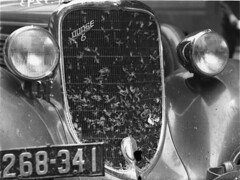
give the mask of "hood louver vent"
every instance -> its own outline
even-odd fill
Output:
[[[3,49],[5,41],[8,36],[6,35],[0,35],[0,64],[3,64],[4,62],[4,58]]]

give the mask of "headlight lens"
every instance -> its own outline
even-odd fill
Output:
[[[180,63],[187,69],[191,72],[204,76],[212,76],[216,75],[222,71],[226,65],[228,61],[229,55],[229,50],[227,44],[223,38],[220,35],[213,31],[208,29],[209,30],[202,31],[198,33],[191,35],[187,37],[179,44],[177,48],[179,56],[180,56]]]
[[[5,45],[5,62],[9,69],[21,78],[33,80],[38,80],[50,75],[58,63],[59,59],[59,49],[57,44],[49,32],[44,29],[37,27],[31,26],[27,26],[29,27],[24,27],[19,29],[9,36]]]
[[[203,73],[207,75],[215,75],[222,71],[224,68],[227,62],[229,54],[227,45],[223,38],[217,34],[213,32],[209,32],[209,33],[204,34],[197,39],[193,46],[192,58],[196,67],[197,68]]]

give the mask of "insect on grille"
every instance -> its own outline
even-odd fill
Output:
[[[157,148],[161,127],[161,77],[159,51],[158,32],[157,25],[152,16],[146,13],[140,12],[117,10],[88,10],[79,10],[69,13],[64,19],[62,23],[62,38],[64,61],[64,66],[68,104],[70,108],[69,110],[72,117],[72,121],[80,139],[84,142],[105,142],[106,164],[117,169],[122,168],[123,170],[126,166],[120,147],[122,139],[130,135],[134,137],[143,153],[143,161],[140,162],[139,167],[144,167],[154,155]]]

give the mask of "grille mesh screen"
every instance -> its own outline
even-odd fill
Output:
[[[125,168],[126,164],[122,154],[120,146],[122,139],[130,135],[136,139],[139,148],[143,153],[143,160],[137,164],[141,167],[146,166],[155,153],[158,143],[161,126],[161,90],[158,34],[157,25],[150,15],[140,12],[117,10],[112,10],[108,11],[87,9],[89,10],[79,10],[71,12],[64,18],[62,26],[63,48],[66,86],[67,92],[67,97],[74,126],[80,139],[85,142],[91,142],[104,141],[106,144],[105,148],[106,164],[115,168]]]

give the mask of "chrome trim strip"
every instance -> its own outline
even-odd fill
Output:
[[[40,23],[26,22],[14,22],[10,21],[12,22],[2,21],[1,20],[0,25],[18,26],[29,26],[33,25],[36,26],[40,26],[46,28],[48,27],[48,24],[46,23]]]
[[[59,18],[57,24],[58,29],[57,30],[57,34],[60,51],[60,72],[59,72],[61,77],[62,85],[64,106],[63,110],[66,121],[71,134],[76,143],[80,144],[81,143],[75,131],[73,124],[71,120],[72,118],[69,112],[69,106],[67,102],[68,102],[66,95],[65,77],[63,71],[64,73],[64,64],[63,47],[62,49],[63,45],[61,40],[62,38],[62,34],[60,30],[61,30],[62,25],[61,23],[63,19],[66,15],[66,12],[72,8],[70,7],[66,8],[68,9],[61,9],[61,11],[58,11],[58,15],[57,15]],[[66,6],[67,5],[63,6],[66,7]]]
[[[235,156],[233,159],[233,162],[236,163],[236,164],[240,162],[240,150]],[[239,163],[239,165],[240,165],[240,164]]]
[[[157,25],[158,30],[159,46],[160,64],[161,76],[162,94],[162,123],[160,135],[159,139],[158,146],[157,150],[154,156],[151,160],[150,165],[142,171],[141,170],[141,175],[142,179],[146,179],[148,174],[151,172],[156,165],[160,158],[162,154],[166,133],[167,128],[166,111],[166,102],[165,87],[164,74],[163,55],[163,50],[161,36],[160,24],[155,15],[147,11],[145,12],[148,12],[154,18]]]
[[[166,132],[167,123],[166,116],[166,104],[165,97],[166,99],[165,90],[164,78],[163,53],[162,43],[161,39],[160,26],[156,16],[151,12],[143,9],[135,8],[124,7],[124,10],[133,11],[137,11],[146,13],[153,17],[156,23],[158,30],[159,45],[160,65],[161,74],[162,96],[162,125],[158,145],[157,150],[149,165],[142,170],[137,167],[133,167],[127,170],[116,170],[110,167],[105,165],[106,171],[109,175],[112,175],[118,178],[129,179],[136,179],[140,175],[144,179],[146,179],[148,174],[151,172],[159,160],[163,150]],[[63,48],[62,39],[62,35],[61,31],[62,26],[62,22],[65,16],[71,11],[87,7],[87,8],[92,9],[101,9],[98,7],[92,7],[84,6],[84,4],[74,2],[76,3],[70,3],[66,5],[61,6],[55,15],[59,17],[56,24],[58,28],[57,32],[57,36],[61,54],[60,53],[60,57],[61,81],[65,82],[64,69],[63,55],[62,46]],[[64,106],[64,112],[70,132],[76,143],[82,143],[78,138],[71,120],[72,118],[69,111],[68,112],[69,107],[68,102],[66,95],[66,87],[64,82],[63,84],[62,82]],[[78,5],[78,4],[83,6],[73,7],[73,5]],[[105,9],[104,6],[100,8]],[[123,8],[118,6],[119,9]]]

